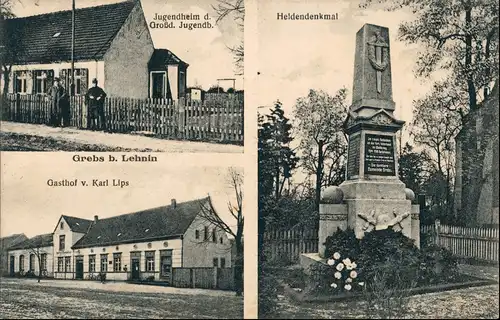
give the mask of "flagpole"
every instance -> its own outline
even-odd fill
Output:
[[[71,54],[71,77],[70,94],[72,97],[75,93],[74,76],[74,60],[75,40],[75,0],[72,0],[72,33]]]

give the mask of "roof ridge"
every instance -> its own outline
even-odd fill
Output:
[[[66,215],[62,214],[61,216],[66,217],[78,219],[85,220],[90,222],[94,221],[91,219],[81,218],[79,217]]]
[[[134,3],[138,0],[126,0],[122,1],[119,1],[114,3],[97,5],[95,6],[85,7],[79,8],[75,8],[75,12],[97,8],[99,8],[107,6],[113,6],[128,3]],[[48,16],[56,14],[66,13],[68,12],[72,12],[71,8],[66,10],[63,10],[44,13],[42,13],[35,15],[26,16],[9,18],[5,20],[12,20],[25,19],[33,17]]]

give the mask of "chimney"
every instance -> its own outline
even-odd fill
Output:
[[[94,223],[97,223],[98,219],[98,215],[94,215]]]
[[[171,206],[174,208],[176,208],[176,199],[171,199]]]

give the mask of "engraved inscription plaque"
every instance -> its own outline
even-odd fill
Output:
[[[347,180],[351,179],[355,176],[359,175],[360,161],[360,135],[355,135],[357,136],[350,137],[349,142],[348,149],[347,172]]]
[[[394,149],[393,139],[391,136],[381,135],[365,134],[365,165],[364,169],[366,174],[389,176],[396,176],[395,168]]]

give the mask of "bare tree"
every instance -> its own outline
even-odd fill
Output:
[[[236,230],[230,227],[230,224],[222,219],[217,211],[214,207],[210,197],[208,202],[201,202],[201,212],[200,217],[212,225],[222,230],[233,237],[235,242],[236,255],[234,263],[234,279],[236,295],[241,296],[243,289],[243,229],[244,225],[243,206],[243,192],[242,188],[243,184],[243,174],[232,168],[230,168],[228,174],[229,182],[234,190],[236,201],[236,203],[229,201],[227,205],[228,206],[228,210],[236,225]]]
[[[218,0],[216,5],[211,6],[215,12],[217,16],[216,21],[216,25],[227,19],[233,17],[234,21],[237,25],[240,30],[243,31],[244,25],[244,19],[245,13],[244,0]],[[232,52],[234,58],[234,62],[237,69],[237,75],[242,75],[244,68],[244,43],[242,39],[239,44],[235,46],[227,48]]]
[[[47,235],[39,235],[29,240],[29,245],[28,249],[30,256],[34,254],[38,262],[38,274],[37,278],[39,283],[43,275],[43,271],[46,271],[42,267],[42,262],[43,260],[46,268],[47,258],[47,252],[44,248],[51,245],[49,240],[44,237]],[[29,256],[29,263],[31,263],[31,259]]]

